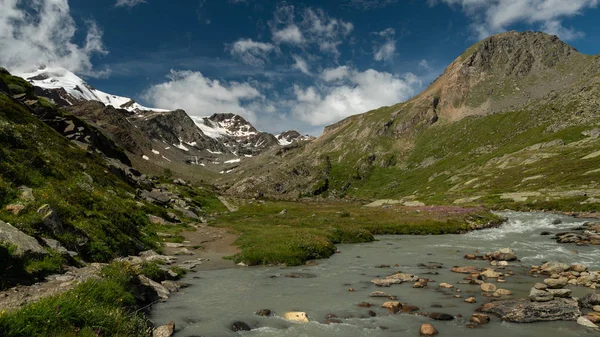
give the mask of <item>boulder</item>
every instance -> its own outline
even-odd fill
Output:
[[[549,287],[544,283],[536,283],[534,287],[536,289],[541,290],[545,290]]]
[[[592,308],[596,306],[600,305],[600,294],[594,293],[589,293],[582,297],[580,301],[583,308]]]
[[[569,269],[572,271],[580,273],[585,272],[588,270],[588,267],[584,265],[580,264],[572,264]]]
[[[544,282],[548,287],[548,288],[555,289],[560,289],[564,287],[568,284],[568,278],[563,277],[557,278],[559,279],[549,278],[545,279]]]
[[[438,332],[434,326],[430,324],[422,324],[420,328],[420,336],[433,336],[438,335]]]
[[[455,319],[455,317],[453,315],[444,313],[439,313],[436,312],[432,313],[422,313],[418,315],[423,316],[430,318],[434,320],[445,321],[450,321]]]
[[[572,291],[571,289],[547,289],[547,292],[551,293],[554,297],[565,298],[571,297]]]
[[[20,200],[28,202],[33,201],[35,201],[35,198],[33,194],[33,190],[30,188],[26,186],[20,186],[18,189],[20,193],[19,198]]]
[[[237,322],[232,323],[231,330],[235,332],[240,331],[251,331],[251,329],[248,324],[245,323],[240,321],[235,321]]]
[[[498,289],[497,288],[494,284],[490,283],[484,283],[479,287],[485,292],[494,292]]]
[[[537,302],[545,302],[550,301],[554,299],[554,295],[551,293],[545,290],[541,290],[537,289],[535,287],[531,289],[529,296],[530,301]]]
[[[304,312],[286,312],[283,317],[287,320],[290,321],[304,323],[308,323],[309,321],[307,314]]]
[[[527,299],[517,299],[491,302],[484,305],[477,310],[481,312],[495,314],[506,321],[518,323],[528,323],[542,321],[549,321],[566,320],[575,321],[581,314],[577,301],[573,299],[565,299],[560,298],[545,302],[533,302]]]
[[[60,234],[64,233],[64,229],[61,220],[54,210],[47,204],[45,204],[38,209],[36,212],[42,216],[42,223],[50,230],[55,234]]]
[[[513,261],[517,260],[517,256],[514,251],[510,248],[503,248],[499,250],[498,251],[486,254],[486,257],[491,260],[504,261]]]
[[[404,282],[400,279],[391,279],[385,278],[387,279],[376,279],[369,281],[379,287],[389,287],[394,284],[400,284]]]
[[[394,313],[398,313],[402,307],[402,305],[400,302],[396,301],[390,301],[383,303],[381,307],[384,308],[388,309],[390,312]]]
[[[443,282],[445,283],[440,283],[439,286],[441,288],[449,289],[454,288],[454,286],[448,283]]]
[[[375,291],[369,294],[370,297],[380,297],[389,298],[393,296],[383,292],[379,291]]]
[[[488,315],[479,313],[474,313],[470,318],[469,320],[470,322],[478,325],[482,325],[487,324],[490,322],[490,318]]]
[[[407,274],[399,272],[394,274],[393,274],[386,277],[386,279],[389,279],[400,280],[403,282],[415,282],[419,280],[419,277],[412,274]]]
[[[49,252],[41,246],[36,239],[24,233],[13,226],[0,220],[0,243],[8,244],[15,247],[14,255],[20,257],[25,255],[36,254],[46,255]]]
[[[541,272],[544,274],[550,275],[564,272],[565,271],[569,270],[570,266],[568,264],[556,262],[547,262],[541,266]]]
[[[155,291],[157,296],[162,299],[168,299],[169,297],[170,291],[162,285],[158,283],[143,275],[138,275],[139,280],[142,285],[152,288]]]
[[[260,309],[262,310],[258,310],[255,314],[259,316],[265,317],[269,317],[273,315],[273,312],[269,309]]]
[[[505,289],[497,289],[493,294],[494,297],[508,296],[514,294],[510,291]]]
[[[25,207],[24,205],[16,204],[10,204],[5,207],[5,210],[13,214],[14,215],[18,215]]]
[[[577,323],[580,325],[591,328],[598,329],[598,326],[591,321],[587,318],[584,316],[582,316],[577,319]]]
[[[171,322],[167,324],[154,329],[152,333],[152,337],[172,337],[175,331],[175,324],[172,320]]]

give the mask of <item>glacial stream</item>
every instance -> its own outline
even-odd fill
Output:
[[[293,337],[418,336],[421,323],[432,323],[442,336],[484,336],[488,337],[525,336],[593,336],[599,333],[571,322],[549,322],[526,324],[507,323],[492,315],[490,324],[471,329],[464,326],[477,307],[491,300],[483,296],[479,286],[458,284],[466,275],[449,272],[452,266],[464,266],[489,267],[489,261],[468,261],[463,258],[464,254],[479,252],[483,254],[508,246],[515,251],[521,262],[511,262],[508,268],[499,272],[514,271],[515,275],[506,278],[506,283],[491,282],[514,293],[510,298],[527,297],[530,288],[543,278],[534,278],[526,274],[530,266],[549,261],[586,264],[592,270],[600,269],[600,256],[596,247],[581,247],[570,244],[558,244],[549,236],[540,236],[541,231],[559,232],[580,225],[587,220],[542,213],[504,212],[500,214],[510,219],[503,226],[462,235],[422,236],[379,236],[374,243],[338,245],[340,253],[318,262],[318,266],[286,268],[276,267],[240,267],[191,273],[182,281],[191,284],[166,302],[153,307],[151,318],[156,324],[165,324],[172,320],[176,322],[177,330],[176,337],[202,336],[207,337],[230,336],[273,337],[288,336]],[[386,298],[372,298],[368,295],[376,289],[397,296],[398,300],[420,308],[422,312],[438,312],[463,316],[452,321],[435,321],[429,318],[404,313],[390,314],[380,307]],[[413,274],[437,281],[422,289],[413,289],[411,282],[384,288],[379,288],[368,282],[372,279],[389,275],[397,271]],[[269,309],[281,315],[290,311],[302,311],[307,313],[312,322],[305,324],[288,322],[278,317],[260,317],[253,314],[260,309]],[[252,327],[253,331],[235,332],[230,330],[233,321],[242,321]],[[442,291],[436,286],[443,282],[451,283],[462,292]],[[583,287],[570,286],[576,298],[594,290]],[[342,320],[343,324],[323,324],[329,314],[334,314]],[[317,276],[312,278],[291,278],[282,276],[290,273],[309,273]],[[442,269],[426,269],[418,264],[443,263]],[[371,308],[356,307],[361,301],[376,304]],[[474,296],[478,303],[468,305],[463,299]],[[376,268],[383,264],[400,266],[389,268]],[[377,317],[369,317],[368,310],[376,311]],[[562,219],[562,224],[551,224],[556,219]],[[440,275],[427,275],[436,271]],[[454,298],[459,293],[463,298]]]

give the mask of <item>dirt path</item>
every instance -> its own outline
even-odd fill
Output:
[[[223,257],[233,255],[241,251],[234,244],[238,236],[231,233],[226,229],[212,227],[202,224],[197,224],[194,231],[184,231],[179,234],[185,238],[184,242],[176,247],[165,247],[163,254],[168,255],[176,255],[181,262],[196,259],[205,259],[203,263],[194,268],[194,270],[211,270],[237,267],[232,260],[224,260]],[[193,255],[177,255],[184,247],[193,253]],[[202,248],[194,249],[198,246],[202,246]]]

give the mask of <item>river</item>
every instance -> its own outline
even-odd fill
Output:
[[[473,329],[465,328],[469,317],[478,306],[490,300],[482,296],[479,286],[457,284],[466,275],[449,272],[451,267],[470,265],[481,267],[489,267],[489,261],[469,261],[462,258],[465,254],[478,252],[482,254],[510,246],[522,262],[511,262],[509,267],[501,272],[514,271],[515,275],[507,278],[504,284],[493,282],[500,288],[511,290],[514,298],[527,296],[530,288],[540,280],[527,275],[528,267],[548,261],[585,264],[593,270],[600,269],[600,256],[595,248],[556,243],[551,236],[540,236],[541,231],[558,232],[580,225],[586,220],[544,213],[501,212],[509,220],[499,228],[482,230],[461,235],[419,236],[380,236],[372,243],[338,245],[340,253],[318,262],[318,266],[285,268],[279,267],[245,267],[191,273],[182,281],[191,284],[166,302],[155,305],[150,318],[157,324],[164,324],[172,320],[176,322],[177,330],[176,337],[203,336],[207,337],[230,336],[274,337],[285,336],[302,337],[417,336],[421,323],[432,323],[439,331],[441,336],[484,336],[488,337],[557,335],[562,337],[596,335],[597,333],[571,322],[549,322],[529,324],[506,323],[493,316],[490,324]],[[399,301],[420,307],[422,312],[438,312],[464,316],[452,321],[434,321],[428,318],[403,313],[391,315],[379,307],[386,299],[368,297],[376,289],[397,296]],[[415,289],[408,283],[379,289],[368,281],[397,271],[414,274],[435,280],[427,288]],[[260,317],[253,314],[260,309],[270,309],[280,314],[290,311],[305,311],[311,320],[309,324],[291,323],[277,317]],[[243,321],[254,329],[247,332],[234,332],[229,329],[234,321]],[[342,324],[323,324],[328,314],[334,314],[342,319]],[[291,273],[313,273],[315,278],[291,278],[282,276]],[[436,285],[442,282],[453,284],[461,293],[450,290],[442,291]],[[593,290],[573,286],[573,296],[580,296]],[[418,264],[443,264],[441,269],[426,269]],[[377,305],[370,309],[356,307],[359,302],[369,302]],[[478,303],[468,305],[463,299],[474,296]],[[389,268],[376,268],[383,264],[400,266]],[[369,317],[368,310],[374,310],[379,316]],[[551,224],[556,219],[562,220],[561,224]],[[440,275],[427,275],[433,271]],[[463,298],[454,298],[457,293]]]

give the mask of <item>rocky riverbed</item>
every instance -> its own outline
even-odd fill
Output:
[[[300,336],[412,336],[436,334],[450,336],[533,336],[559,333],[563,336],[592,336],[598,333],[595,323],[599,317],[596,290],[600,266],[595,246],[559,244],[550,236],[540,235],[543,231],[555,233],[569,230],[584,225],[586,220],[540,213],[501,213],[510,219],[503,227],[459,235],[429,236],[385,236],[372,243],[339,246],[340,252],[329,259],[313,262],[306,266],[294,268],[266,267],[202,271],[183,279],[192,286],[182,290],[168,301],[157,305],[151,317],[159,325],[174,320],[178,336]],[[517,322],[536,322],[531,325]]]

